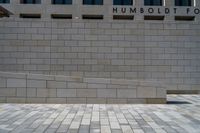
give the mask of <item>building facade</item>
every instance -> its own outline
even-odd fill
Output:
[[[1,101],[6,102],[54,102],[89,103],[125,103],[144,102],[155,103],[166,98],[166,90],[173,92],[199,92],[200,86],[200,1],[196,0],[51,0],[0,0],[0,6],[13,13],[10,17],[4,17],[0,18],[0,67],[2,83],[0,91]],[[78,78],[75,83],[67,80],[57,81],[60,75],[64,77]],[[29,80],[35,79],[37,85],[28,84]],[[46,79],[47,75],[51,75],[52,79]],[[19,73],[24,73],[21,78]],[[29,77],[38,77],[33,79]],[[42,84],[40,80],[44,81]]]

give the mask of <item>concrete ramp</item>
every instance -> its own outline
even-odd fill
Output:
[[[166,89],[163,83],[157,81],[149,80],[131,80],[121,79],[99,78],[89,78],[74,76],[68,76],[48,75],[34,74],[20,73],[0,72],[0,102],[9,103],[57,103],[61,104],[68,103],[73,104],[77,103],[78,104],[86,103],[91,104],[121,104],[144,103],[166,103]]]

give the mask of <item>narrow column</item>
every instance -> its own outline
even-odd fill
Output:
[[[73,17],[73,19],[77,20],[77,21],[81,19],[82,15],[81,17],[82,13],[81,15],[81,9],[83,4],[83,0],[73,0],[73,6],[74,10],[72,15]]]
[[[135,5],[134,3],[135,7],[143,7],[144,5],[144,0],[135,0]],[[134,16],[134,19],[137,20],[143,20],[144,16],[142,14],[138,14]]]
[[[20,2],[20,0],[10,0],[10,4],[19,4]]]
[[[200,9],[200,0],[194,0],[194,5],[195,7]],[[199,14],[197,15],[196,16],[196,21],[200,21],[200,14]]]
[[[113,16],[112,18],[112,10],[113,4],[113,0],[104,0],[104,7],[103,5],[104,11],[104,15],[103,13],[104,17],[104,20],[109,20],[107,21],[112,20]]]
[[[51,19],[51,15],[48,10],[49,10],[49,7],[50,9],[52,5],[51,0],[41,0],[41,5],[43,10],[40,11],[42,11],[41,14],[42,19]]]
[[[165,2],[165,7],[169,7],[168,8],[175,6],[175,4],[174,0],[163,0],[163,5]],[[174,15],[166,15],[165,18],[166,21],[173,21],[174,19]]]

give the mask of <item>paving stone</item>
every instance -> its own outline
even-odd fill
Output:
[[[197,133],[200,131],[200,119],[199,115],[200,109],[200,95],[168,95],[168,101],[183,101],[187,103],[176,104],[178,103],[172,104],[159,104],[155,105],[139,104],[75,104],[0,104],[0,133],[40,133],[40,132],[53,133],[57,132],[60,133],[89,133],[87,132],[95,133],[99,132],[108,133],[146,133],[144,132],[153,133],[175,133],[179,132],[184,133],[192,132]]]

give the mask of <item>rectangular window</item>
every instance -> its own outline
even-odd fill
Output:
[[[144,0],[144,5],[147,6],[162,6],[162,0]]]
[[[113,5],[133,5],[133,0],[113,0]]]
[[[113,20],[133,20],[134,18],[134,16],[132,15],[113,15]]]
[[[103,0],[83,0],[83,5],[103,5]]]
[[[72,15],[70,14],[53,14],[52,13],[51,18],[56,19],[72,19]]]
[[[144,20],[164,20],[164,16],[144,16]]]
[[[195,20],[195,16],[175,16],[175,20],[178,21],[194,21]]]
[[[10,0],[0,0],[0,3],[10,3]]]
[[[20,18],[28,18],[32,19],[37,18],[35,19],[40,18],[41,18],[41,15],[39,14],[20,14]]]
[[[52,4],[72,4],[72,0],[52,0]]]
[[[82,15],[82,19],[103,19],[103,15]]]
[[[191,5],[191,0],[175,0],[175,6],[191,6],[192,4]]]
[[[41,0],[21,0],[20,3],[23,4],[41,4]]]

